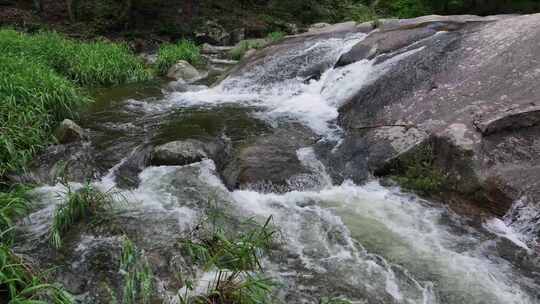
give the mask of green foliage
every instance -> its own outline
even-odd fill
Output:
[[[249,40],[244,40],[239,42],[234,48],[229,51],[229,55],[232,59],[237,60],[241,60],[244,56],[248,50],[253,49],[258,50],[256,49],[260,49],[264,47],[270,43],[270,41],[266,39],[247,39]]]
[[[22,57],[28,60],[33,60],[53,69],[59,74],[81,85],[86,86],[111,85],[148,80],[151,76],[145,69],[143,63],[131,53],[126,45],[101,41],[89,42],[80,42],[68,39],[54,32],[43,32],[33,35],[29,35],[11,30],[0,30],[0,54]]]
[[[192,42],[187,40],[183,40],[176,44],[167,44],[161,45],[158,54],[158,58],[156,64],[158,72],[162,75],[166,75],[170,67],[171,67],[179,61],[184,60],[192,64],[199,64],[201,60],[200,48]]]
[[[393,178],[405,189],[417,192],[422,195],[432,195],[441,192],[447,184],[447,177],[434,163],[433,147],[431,145],[427,145],[414,152],[411,155],[399,161],[394,170],[397,174]]]
[[[351,20],[360,23],[370,21],[376,21],[378,18],[378,16],[374,9],[367,5],[360,3],[356,3],[354,4],[350,4],[343,13],[343,19],[348,21]]]
[[[123,243],[120,264],[120,272],[124,275],[123,304],[145,304],[149,303],[154,292],[153,283],[153,273],[145,256],[143,251],[138,249],[130,239],[126,238]]]
[[[84,187],[74,192],[69,186],[65,202],[59,205],[55,211],[50,232],[50,243],[56,248],[62,247],[62,237],[73,225],[82,220],[101,218],[109,214],[113,208],[114,198],[112,192],[101,192],[89,184],[86,184]]]
[[[25,187],[17,186],[8,192],[0,192],[0,231],[4,231],[3,240],[6,241],[11,235],[11,230],[14,224],[15,220],[22,217],[27,214],[30,208],[30,203],[26,197],[26,193],[27,189]]]
[[[286,35],[285,33],[278,31],[274,31],[276,32],[272,32],[267,35],[267,40],[271,41],[272,42],[277,42],[283,39]]]
[[[72,118],[79,107],[91,101],[78,86],[107,85],[145,80],[150,76],[140,61],[132,55],[124,45],[101,42],[86,43],[73,41],[53,32],[46,32],[30,35],[3,28],[0,33],[0,101],[0,172],[2,177],[6,172],[23,168],[36,152],[49,142],[50,134],[56,123],[66,118]]]
[[[271,247],[276,231],[270,227],[272,217],[269,217],[263,226],[256,227],[243,234],[231,236],[215,225],[211,229],[203,229],[199,227],[200,236],[194,240],[190,238],[182,242],[183,248],[187,256],[191,257],[196,264],[203,266],[205,271],[216,271],[215,279],[208,287],[207,296],[190,298],[186,294],[183,300],[184,303],[243,303],[247,304],[256,303],[272,303],[272,292],[277,283],[262,275],[263,270],[261,260]],[[188,290],[192,284],[187,284]]]
[[[45,304],[49,303],[62,304],[70,304],[74,303],[74,299],[61,287],[51,284],[45,283],[46,279],[41,275],[34,272],[30,266],[23,259],[12,252],[8,245],[4,243],[0,243],[0,291],[7,291],[7,304]],[[6,231],[0,233],[0,239],[5,239]]]
[[[402,18],[410,18],[428,14],[433,12],[429,3],[434,1],[418,0],[382,0],[377,3],[376,9],[380,11],[385,15]]]
[[[0,101],[0,161],[0,176],[4,175],[8,170],[15,170],[22,167],[30,160],[33,155],[47,143],[50,133],[56,122],[64,118],[73,116],[73,111],[88,100],[76,86],[44,65],[29,58],[21,57],[13,57],[2,53],[0,57]]]

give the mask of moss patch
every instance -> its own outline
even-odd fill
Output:
[[[429,196],[438,194],[444,191],[447,187],[448,181],[448,177],[441,169],[436,166],[433,145],[429,143],[417,148],[393,163],[391,167],[389,176],[399,184],[403,188],[425,196]]]

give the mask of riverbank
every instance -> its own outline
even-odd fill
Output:
[[[46,284],[47,278],[28,271],[26,262],[11,251],[14,236],[12,232],[14,223],[33,209],[28,195],[31,185],[23,185],[9,178],[26,172],[29,163],[35,155],[53,143],[66,143],[75,137],[82,136],[82,129],[70,121],[66,123],[65,119],[77,120],[78,114],[94,102],[90,92],[99,87],[105,87],[146,82],[154,78],[159,72],[154,70],[154,66],[148,66],[124,44],[104,41],[81,41],[73,40],[55,32],[41,32],[34,34],[27,34],[9,29],[0,29],[0,100],[2,100],[0,115],[0,231],[2,241],[0,245],[0,256],[5,264],[1,266],[3,278],[0,290],[4,293],[4,287],[14,288],[9,292],[12,301],[26,299],[41,299],[45,296],[56,303],[69,303],[69,297],[62,288]],[[166,70],[179,60],[197,61],[200,56],[198,47],[188,42],[173,47],[165,44],[157,55],[161,68]],[[12,279],[15,283],[5,283]],[[61,121],[64,126],[58,128]]]

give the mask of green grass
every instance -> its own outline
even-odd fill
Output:
[[[100,41],[92,42],[78,42],[53,32],[42,32],[34,35],[30,35],[7,29],[0,29],[0,112],[0,178],[10,171],[16,171],[24,167],[35,154],[51,141],[51,132],[58,122],[66,118],[73,118],[81,106],[91,101],[80,87],[111,85],[146,80],[150,78],[150,74],[144,67],[143,63],[131,53],[125,45]]]
[[[71,190],[68,186],[65,202],[59,205],[55,211],[52,225],[50,231],[50,243],[56,248],[62,247],[62,238],[77,222],[84,220],[98,220],[108,215],[113,208],[114,201],[113,193],[99,191],[89,184],[86,184],[84,187],[76,191]]]
[[[120,271],[124,276],[124,280],[123,299],[122,303],[127,304],[133,304],[137,303],[146,304],[150,302],[150,300],[154,293],[153,282],[153,273],[145,256],[143,251],[138,249],[130,239],[126,238],[123,243],[120,264]]]
[[[237,60],[241,60],[245,55],[248,50],[252,49],[257,50],[265,47],[272,43],[280,42],[286,35],[286,34],[282,32],[276,31],[277,32],[272,32],[268,34],[265,38],[261,39],[249,39],[241,41],[231,50],[229,51],[229,55],[232,59]]]
[[[165,44],[160,46],[158,53],[158,58],[156,64],[157,69],[160,75],[165,75],[171,67],[179,61],[183,60],[195,65],[200,63],[202,59],[201,60],[200,48],[192,42],[187,40],[183,40],[175,44]]]
[[[256,49],[254,50],[260,49],[264,47],[270,43],[269,40],[265,39],[250,39],[248,40],[244,40],[238,43],[233,49],[229,51],[229,55],[232,59],[236,60],[240,60],[244,57],[246,52],[251,49]]]
[[[251,304],[272,303],[273,298],[272,293],[277,284],[272,280],[264,276],[261,260],[269,251],[274,240],[276,231],[271,228],[271,216],[263,226],[255,227],[244,233],[230,236],[217,226],[210,229],[203,228],[199,230],[201,237],[191,238],[182,242],[183,248],[187,256],[191,257],[194,263],[203,267],[204,271],[216,271],[215,279],[209,286],[205,296],[191,297],[185,293],[182,303],[238,303]],[[192,285],[186,284],[187,288]]]
[[[62,288],[53,284],[45,283],[47,280],[42,275],[34,271],[28,263],[22,258],[13,253],[7,244],[0,244],[0,294],[7,294],[7,304],[46,304],[50,303],[61,304],[71,304],[75,302],[71,295]]]
[[[274,32],[272,32],[267,35],[267,40],[271,41],[272,42],[277,42],[283,39],[286,35],[284,32],[276,31]]]
[[[72,83],[59,75],[51,69],[37,61],[22,57],[12,57],[3,53],[0,57],[0,122],[0,177],[8,171],[14,171],[23,167],[31,159],[34,154],[48,143],[50,138],[50,133],[57,122],[64,118],[74,116],[74,110],[88,101],[87,97]]]
[[[72,298],[63,288],[56,285],[47,283],[48,279],[44,275],[45,273],[34,270],[29,263],[19,256],[14,253],[11,248],[13,241],[14,233],[13,228],[16,220],[26,215],[30,209],[30,203],[26,196],[27,188],[19,186],[13,187],[10,191],[0,192],[0,295],[6,295],[5,303],[12,304],[48,304],[46,303],[71,304],[75,302]]]
[[[18,186],[7,192],[0,192],[0,231],[4,231],[4,236],[3,240],[7,239],[11,234],[11,230],[14,225],[15,220],[22,217],[27,214],[30,209],[30,203],[26,196],[27,189],[24,187]]]
[[[82,42],[69,39],[55,32],[46,32],[30,35],[3,28],[0,32],[0,54],[18,57],[33,60],[51,68],[59,74],[82,86],[103,86],[134,82],[148,80],[151,76],[140,60],[131,53],[125,44],[111,43],[103,41],[87,42]]]

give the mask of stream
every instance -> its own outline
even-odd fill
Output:
[[[377,179],[359,186],[348,180],[341,184],[334,184],[313,146],[306,146],[297,151],[298,160],[312,172],[304,178],[317,182],[301,184],[291,191],[279,192],[247,188],[231,191],[223,183],[214,162],[209,160],[185,166],[146,167],[144,163],[151,147],[175,140],[225,138],[236,149],[278,127],[301,123],[317,135],[319,139],[339,146],[342,131],[337,124],[338,110],[360,87],[383,73],[386,66],[394,64],[409,54],[403,53],[376,67],[372,61],[365,60],[340,68],[332,68],[340,55],[366,36],[356,33],[337,38],[307,41],[302,48],[292,48],[284,55],[270,57],[247,73],[231,76],[215,87],[183,92],[167,90],[163,83],[123,87],[102,92],[97,101],[81,119],[81,125],[89,132],[91,141],[74,150],[82,155],[91,154],[89,165],[94,186],[104,191],[113,190],[128,202],[118,207],[123,230],[136,237],[136,242],[150,253],[159,252],[160,257],[167,255],[165,247],[178,235],[192,229],[205,214],[211,196],[239,219],[255,218],[262,223],[270,216],[278,229],[282,246],[264,261],[264,270],[281,284],[276,294],[286,303],[318,303],[321,297],[343,297],[355,303],[452,304],[515,304],[540,303],[540,263],[534,233],[529,233],[531,220],[518,216],[524,207],[517,202],[512,215],[502,219],[487,219],[480,223],[455,213],[443,205],[425,200],[394,187],[384,186]],[[67,191],[65,184],[41,186],[33,191],[38,209],[18,225],[23,241],[17,250],[38,260],[50,254],[45,239],[55,207]],[[74,238],[62,259],[67,271],[58,278],[72,289],[82,291],[99,278],[88,274],[85,283],[79,283],[92,269],[91,257],[97,248],[107,248],[118,241],[109,234],[89,233],[83,229],[81,235]],[[166,303],[177,303],[178,299],[168,277],[170,263],[157,273],[159,293]],[[198,272],[197,291],[203,292],[209,276]],[[79,296],[83,303],[93,303],[93,295],[84,293]],[[82,187],[80,183],[70,181],[70,188]],[[322,73],[312,78],[314,69]]]

